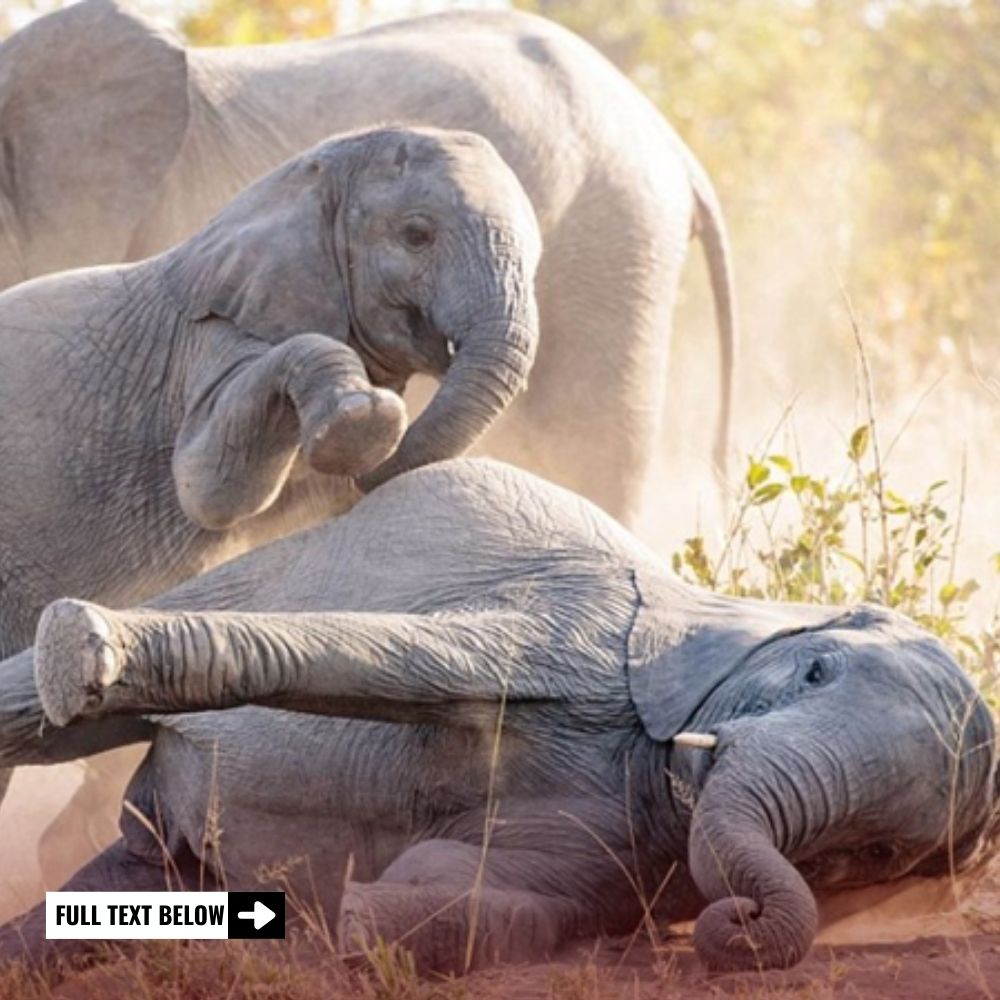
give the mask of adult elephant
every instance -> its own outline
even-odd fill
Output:
[[[123,814],[124,839],[70,880],[67,890],[163,888],[164,866],[249,888],[260,865],[308,857],[303,879],[338,926],[342,946],[402,938],[425,971],[451,972],[499,960],[536,961],[576,937],[631,932],[644,917],[644,901],[662,898],[667,916],[697,918],[694,945],[713,970],[791,966],[807,952],[818,924],[814,891],[965,869],[996,825],[998,788],[994,724],[985,703],[942,645],[911,622],[885,609],[780,605],[715,596],[682,584],[610,518],[582,499],[506,465],[466,458],[396,477],[340,519],[257,550],[134,611],[117,611],[64,599],[44,612],[35,648],[0,664],[0,761],[48,763],[147,737],[153,746],[127,793],[136,814]],[[44,906],[0,936],[0,954],[44,956]]]
[[[729,419],[733,329],[730,274],[722,218],[711,184],[689,150],[637,89],[585,42],[543,19],[516,13],[451,13],[405,21],[331,41],[228,49],[186,49],[113,0],[88,0],[32,23],[0,46],[0,287],[55,269],[144,258],[186,238],[245,185],[293,154],[335,132],[396,121],[470,130],[486,136],[515,171],[535,207],[545,243],[537,284],[543,337],[530,389],[485,441],[484,449],[580,491],[626,523],[635,516],[658,432],[675,296],[690,234],[699,231],[707,252],[721,339],[722,389],[717,456],[721,462]]]

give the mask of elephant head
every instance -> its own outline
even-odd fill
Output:
[[[442,380],[435,397],[407,432],[395,453],[361,483],[367,489],[399,472],[458,454],[473,443],[525,385],[537,343],[538,323],[532,282],[542,247],[532,207],[514,175],[486,140],[470,133],[386,127],[328,140],[249,187],[197,235],[156,260],[173,301],[191,321],[223,317],[247,335],[276,344],[313,330],[354,347],[374,384],[401,392],[411,374],[426,373]]]
[[[852,610],[774,605],[716,598],[701,599],[691,615],[657,616],[654,604],[642,610],[632,639],[631,692],[647,730],[658,740],[676,737],[671,760],[676,779],[693,791],[687,859],[694,881],[709,903],[696,923],[695,946],[707,966],[721,971],[792,966],[807,952],[818,926],[814,892],[888,881],[909,873],[944,874],[968,867],[985,839],[996,831],[998,786],[994,725],[984,701],[940,642],[897,613],[865,605]]]
[[[85,265],[129,259],[129,245],[138,222],[153,208],[159,181],[171,167],[185,137],[189,114],[186,52],[177,40],[133,15],[114,0],[86,0],[78,5],[36,21],[0,44],[0,289],[42,273]],[[67,183],[70,162],[73,182]]]

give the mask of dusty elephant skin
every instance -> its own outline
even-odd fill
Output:
[[[716,970],[790,966],[807,953],[816,927],[815,892],[967,867],[994,833],[998,793],[995,735],[990,713],[943,645],[905,618],[874,606],[845,609],[771,604],[716,596],[680,583],[625,531],[588,502],[509,466],[465,458],[398,476],[340,518],[246,555],[134,611],[62,599],[44,611],[35,647],[1,664],[0,764],[58,761],[147,735],[153,746],[129,788],[130,803],[153,821],[180,867],[206,865],[232,887],[253,885],[258,866],[305,854],[314,884],[345,948],[374,937],[405,938],[423,971],[463,971],[470,938],[472,965],[541,959],[574,937],[631,932],[642,918],[642,905],[623,868],[649,899],[658,892],[664,917],[698,916],[694,942],[704,963]],[[126,811],[121,841],[71,879],[69,889],[154,887],[164,880],[162,846]],[[0,935],[2,954],[42,959],[50,953],[40,909]],[[206,836],[208,815],[223,838]]]
[[[57,269],[146,258],[186,238],[253,179],[332,133],[391,123],[410,123],[474,131],[490,140],[521,181],[537,212],[545,249],[537,280],[542,339],[530,389],[486,438],[483,449],[577,490],[626,523],[635,516],[658,436],[656,415],[662,412],[672,315],[681,270],[692,231],[704,241],[718,313],[723,363],[720,443],[728,426],[733,334],[731,284],[723,221],[711,184],[688,149],[634,85],[584,42],[544,19],[511,12],[453,13],[404,21],[326,42],[222,49],[189,49],[111,0],[86,1],[35,22],[0,45],[0,287]]]

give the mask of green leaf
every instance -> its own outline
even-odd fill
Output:
[[[838,557],[848,562],[862,572],[866,569],[861,559],[844,549],[837,547],[832,550]]]
[[[851,435],[848,454],[853,461],[858,462],[864,455],[869,445],[871,432],[869,424],[863,424],[857,428]]]
[[[778,454],[768,456],[768,461],[790,475],[793,471],[793,463],[788,457]]]
[[[747,484],[752,490],[766,481],[770,476],[770,469],[764,464],[751,459],[746,478]]]
[[[801,494],[804,489],[809,485],[810,479],[809,475],[792,475],[790,479],[790,485],[793,492],[797,495]],[[998,572],[1000,570],[1000,553],[997,557]]]
[[[755,490],[751,497],[751,503],[756,506],[764,505],[773,501],[784,491],[785,485],[778,483],[768,483]]]

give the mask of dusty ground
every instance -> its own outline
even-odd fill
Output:
[[[652,944],[648,938],[611,940],[576,948],[549,964],[494,970],[447,982],[418,981],[399,959],[376,955],[373,967],[361,972],[349,969],[323,945],[318,950],[301,944],[271,952],[267,943],[155,943],[127,955],[107,955],[92,967],[46,982],[25,980],[14,974],[0,975],[0,1000],[123,1000],[141,996],[154,1000],[421,1000],[655,1000],[662,997],[708,998],[897,998],[901,1000],[995,1000],[1000,997],[1000,866],[995,866],[955,907],[948,884],[914,880],[895,889],[875,888],[835,898],[824,906],[825,927],[807,959],[793,971],[711,976],[703,972],[693,951],[688,928],[676,928]]]

